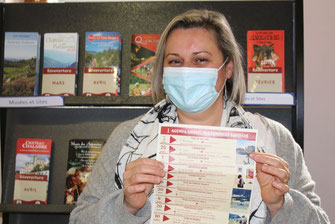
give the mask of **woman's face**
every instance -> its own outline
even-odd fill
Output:
[[[184,29],[180,28],[173,31],[172,32],[167,39],[164,58],[164,67],[188,67],[211,68],[219,68],[224,61],[223,55],[217,45],[216,39],[209,31],[203,28],[192,28]],[[231,61],[219,70],[216,86],[216,91],[220,91],[223,85],[225,78],[231,78],[231,72],[227,72],[227,66],[231,66],[232,62]]]

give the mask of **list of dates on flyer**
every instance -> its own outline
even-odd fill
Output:
[[[257,130],[189,125],[167,124],[161,124],[159,129],[157,159],[164,163],[166,174],[159,185],[155,185],[154,203],[152,211],[151,223],[182,224],[190,223],[199,224],[234,223],[247,223],[249,214],[250,202],[255,174],[255,162],[248,156],[255,151],[257,144]]]

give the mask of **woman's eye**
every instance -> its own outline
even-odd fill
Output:
[[[175,64],[179,64],[180,62],[180,60],[171,60],[170,59],[169,64],[173,64],[171,65]]]
[[[195,62],[202,63],[206,62],[209,60],[205,58],[200,58],[195,60],[197,61]]]

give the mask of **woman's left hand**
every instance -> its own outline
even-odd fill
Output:
[[[271,214],[271,217],[274,217],[283,205],[284,203],[284,196],[289,190],[288,182],[290,178],[289,164],[285,160],[275,155],[263,153],[255,152],[249,155],[256,163],[256,174],[261,190],[261,195],[263,200],[266,204]]]

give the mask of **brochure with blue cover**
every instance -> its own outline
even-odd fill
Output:
[[[42,89],[42,95],[46,96],[57,95],[72,96],[76,95],[76,79],[78,59],[78,52],[79,38],[78,33],[46,33],[44,36],[44,49],[43,66]]]
[[[29,96],[38,95],[39,64],[40,50],[40,35],[36,32],[6,32],[5,35],[4,60],[3,78],[2,93],[3,96]]]

